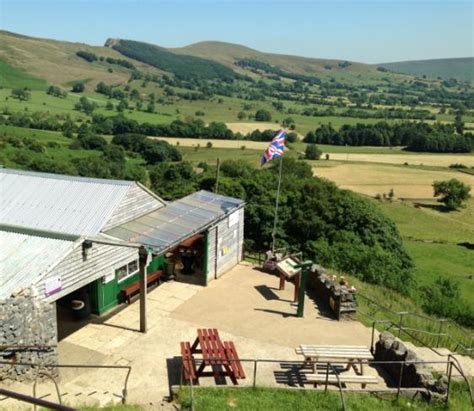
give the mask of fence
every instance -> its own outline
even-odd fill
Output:
[[[425,346],[438,348],[443,347],[447,348],[454,352],[472,357],[474,357],[474,334],[462,327],[452,320],[448,319],[439,319],[416,313],[400,311],[394,311],[365,295],[358,292],[357,297],[366,300],[370,312],[365,312],[358,309],[357,313],[369,319],[370,322],[382,320],[390,321],[400,327],[412,333],[404,335],[413,342],[415,341]],[[244,258],[261,266],[265,260],[265,254],[258,252],[250,252],[244,249]]]
[[[370,312],[365,312],[358,309],[358,314],[365,316],[373,323],[374,321],[379,325],[387,324],[391,327],[397,327],[399,338],[404,329],[404,335],[411,341],[425,346],[429,348],[437,348],[442,347],[447,348],[455,352],[472,357],[474,356],[474,335],[460,326],[450,319],[439,319],[426,316],[418,313],[393,311],[361,293],[358,293],[358,297],[363,299],[367,302]]]
[[[224,386],[226,388],[238,389],[239,388],[252,388],[261,387],[292,390],[298,389],[305,390],[304,384],[313,382],[304,380],[304,374],[300,372],[309,365],[313,367],[324,367],[325,382],[321,384],[324,392],[328,392],[329,385],[332,384],[329,380],[329,375],[335,375],[337,380],[337,389],[343,410],[347,410],[344,392],[350,392],[380,394],[394,394],[398,400],[402,393],[413,394],[413,398],[422,393],[427,394],[428,399],[430,393],[428,387],[402,387],[403,371],[410,365],[431,365],[442,364],[446,365],[447,385],[447,389],[444,395],[444,400],[447,407],[449,402],[453,368],[457,370],[464,378],[472,405],[474,405],[471,389],[469,382],[455,358],[450,355],[446,360],[434,361],[381,361],[363,360],[358,363],[378,369],[383,368],[384,365],[400,365],[400,375],[396,382],[384,388],[366,389],[359,389],[344,387],[337,370],[342,366],[347,367],[347,361],[325,361],[321,362],[311,361],[278,360],[262,359],[245,359],[235,360],[229,359],[228,362],[239,361],[243,365],[247,363],[246,372],[251,371],[252,377],[251,381],[244,385],[236,386]],[[272,385],[258,384],[258,374],[262,364],[279,364],[281,368],[290,366],[303,377],[300,381],[300,387],[290,387],[292,386],[281,387],[275,386],[275,381]],[[191,380],[189,382],[191,410],[194,410],[195,396],[195,390],[202,388],[223,388],[223,386],[212,385],[208,386],[194,386]],[[184,385],[184,366],[181,364],[180,390],[182,390]],[[221,364],[222,360],[215,358],[215,364]],[[196,359],[196,366],[199,366],[201,361]],[[214,359],[208,359],[211,363]],[[362,384],[360,382],[350,384]],[[282,382],[276,380],[277,384]]]
[[[20,362],[0,361],[0,367],[29,367],[36,371],[36,375],[32,389],[32,396],[4,389],[0,389],[0,394],[21,401],[27,402],[33,404],[35,411],[37,405],[52,409],[61,410],[70,410],[74,408],[65,407],[62,403],[62,396],[57,378],[51,374],[51,369],[84,369],[125,370],[124,379],[119,397],[122,404],[126,404],[128,391],[127,389],[129,377],[131,372],[131,366],[111,365],[98,365],[94,364],[90,365],[76,364],[36,364]],[[53,382],[58,398],[58,402],[47,401],[41,398],[37,398],[36,394],[37,386],[40,377],[47,378]],[[117,396],[117,394],[112,395]]]

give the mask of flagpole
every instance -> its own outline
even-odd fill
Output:
[[[272,234],[272,252],[275,253],[276,231],[277,227],[278,215],[279,201],[281,184],[282,172],[283,156],[281,156],[280,159],[279,170],[279,174],[277,190],[275,208],[274,222]]]

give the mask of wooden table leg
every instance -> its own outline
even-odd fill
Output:
[[[279,286],[279,290],[284,290],[285,288],[285,276],[282,274],[280,274]]]

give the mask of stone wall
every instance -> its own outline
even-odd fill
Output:
[[[50,364],[57,364],[58,360],[57,343],[57,322],[55,305],[47,303],[39,299],[31,289],[25,289],[14,294],[10,298],[0,301],[0,361],[8,361],[11,365],[0,364],[0,381],[7,380],[13,380],[17,381],[32,380],[36,377],[37,371],[27,366],[13,365],[20,362],[46,366]],[[50,369],[51,373],[56,374],[55,369]]]
[[[351,289],[345,285],[341,285],[334,277],[329,275],[326,269],[320,265],[314,264],[309,274],[307,286],[315,292],[318,298],[328,305],[338,320],[343,319],[353,319],[357,310],[357,302],[355,289]]]
[[[440,376],[436,381],[431,370],[427,365],[421,363],[415,364],[412,363],[403,365],[399,364],[385,364],[381,365],[390,375],[397,385],[399,381],[401,372],[403,366],[403,372],[401,382],[401,387],[420,387],[425,388],[433,394],[437,393],[446,394],[447,382],[446,376]],[[382,332],[375,346],[375,350],[374,357],[376,361],[402,361],[413,362],[422,361],[415,352],[407,348],[402,342],[389,332]]]

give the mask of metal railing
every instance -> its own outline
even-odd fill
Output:
[[[448,362],[446,371],[449,376],[449,380],[450,382],[451,377],[452,367],[454,365],[466,384],[471,402],[474,408],[474,398],[472,393],[472,389],[469,380],[465,374],[459,361],[452,353],[444,354],[440,353],[437,349],[425,344],[421,339],[416,336],[412,334],[413,329],[401,326],[396,324],[389,320],[374,320],[372,326],[371,345],[370,350],[374,356],[376,350],[374,345],[375,341],[375,336],[376,324],[388,324],[390,329],[393,327],[399,330],[398,336],[403,333],[423,346],[429,349],[436,354],[441,357],[446,357]],[[448,381],[448,385],[451,383]]]
[[[215,385],[198,386],[194,385],[192,381],[189,381],[191,410],[194,411],[195,395],[194,391],[203,388],[215,389],[216,388],[228,388],[232,389],[264,387],[285,390],[305,389],[303,384],[308,383],[314,384],[314,382],[305,380],[300,381],[301,387],[281,387],[265,384],[257,384],[258,376],[259,364],[279,364],[281,367],[285,365],[292,365],[296,371],[300,371],[311,365],[315,370],[317,365],[325,366],[326,374],[325,382],[321,384],[324,388],[323,392],[328,392],[328,386],[335,383],[329,381],[329,375],[335,375],[337,382],[337,389],[341,403],[341,407],[344,411],[347,409],[344,394],[346,392],[389,394],[394,394],[398,400],[402,393],[414,393],[415,397],[419,392],[429,394],[429,387],[403,387],[403,374],[405,369],[410,365],[432,365],[441,364],[446,366],[446,375],[448,379],[446,392],[443,399],[448,407],[450,394],[453,367],[463,376],[472,406],[474,405],[470,384],[456,358],[448,355],[446,360],[432,361],[425,361],[421,360],[413,361],[394,361],[362,360],[358,362],[361,366],[365,365],[373,367],[377,369],[389,365],[400,365],[400,372],[395,385],[391,384],[392,388],[358,389],[343,387],[344,382],[340,378],[337,368],[342,366],[347,367],[347,361],[306,361],[284,360],[262,359],[231,359],[225,360],[229,363],[238,361],[243,364],[253,364],[246,369],[246,373],[251,366],[252,372],[252,380],[250,384],[229,386]],[[185,384],[184,378],[185,372],[183,363],[181,363],[180,388],[181,390]],[[207,359],[210,363],[215,362],[214,367],[218,364],[222,364],[222,358],[211,359]],[[197,359],[195,361],[196,366],[200,365],[203,360]],[[363,380],[360,382],[351,382],[351,384],[363,384]],[[304,377],[304,372],[299,374]],[[328,374],[330,370],[334,374]],[[216,375],[220,375],[217,371]]]
[[[357,297],[365,299],[371,306],[375,306],[377,310],[369,314],[358,309],[358,313],[370,319],[370,320],[379,322],[388,321],[406,330],[410,330],[414,333],[426,336],[425,340],[417,339],[425,346],[439,348],[443,339],[446,346],[455,352],[473,357],[474,355],[474,334],[465,329],[450,319],[438,319],[421,314],[404,311],[395,311],[358,292]],[[410,327],[410,323],[416,322],[417,320],[425,324],[425,329],[419,328],[414,326]],[[381,321],[374,317],[380,312],[384,317]],[[454,337],[453,332],[449,332],[448,327],[449,327],[459,335]],[[389,315],[393,319],[387,319]],[[458,337],[462,336],[462,341]],[[399,329],[399,337],[401,331]]]
[[[62,404],[62,396],[60,392],[59,385],[55,377],[50,372],[51,369],[116,369],[120,369],[125,371],[125,375],[120,397],[122,404],[126,404],[128,392],[128,382],[132,367],[131,366],[113,365],[106,365],[90,364],[86,365],[82,364],[37,364],[25,362],[15,362],[0,360],[0,367],[29,367],[35,371],[36,373],[33,384],[33,396],[31,397],[23,394],[10,392],[4,392],[3,395],[34,404],[50,407],[39,403],[32,402],[40,399],[36,398],[36,389],[38,381],[40,377],[45,377],[51,380],[55,386],[58,397],[59,404],[55,404],[59,407],[64,407]],[[72,408],[55,408],[51,406],[50,408],[59,410]]]

